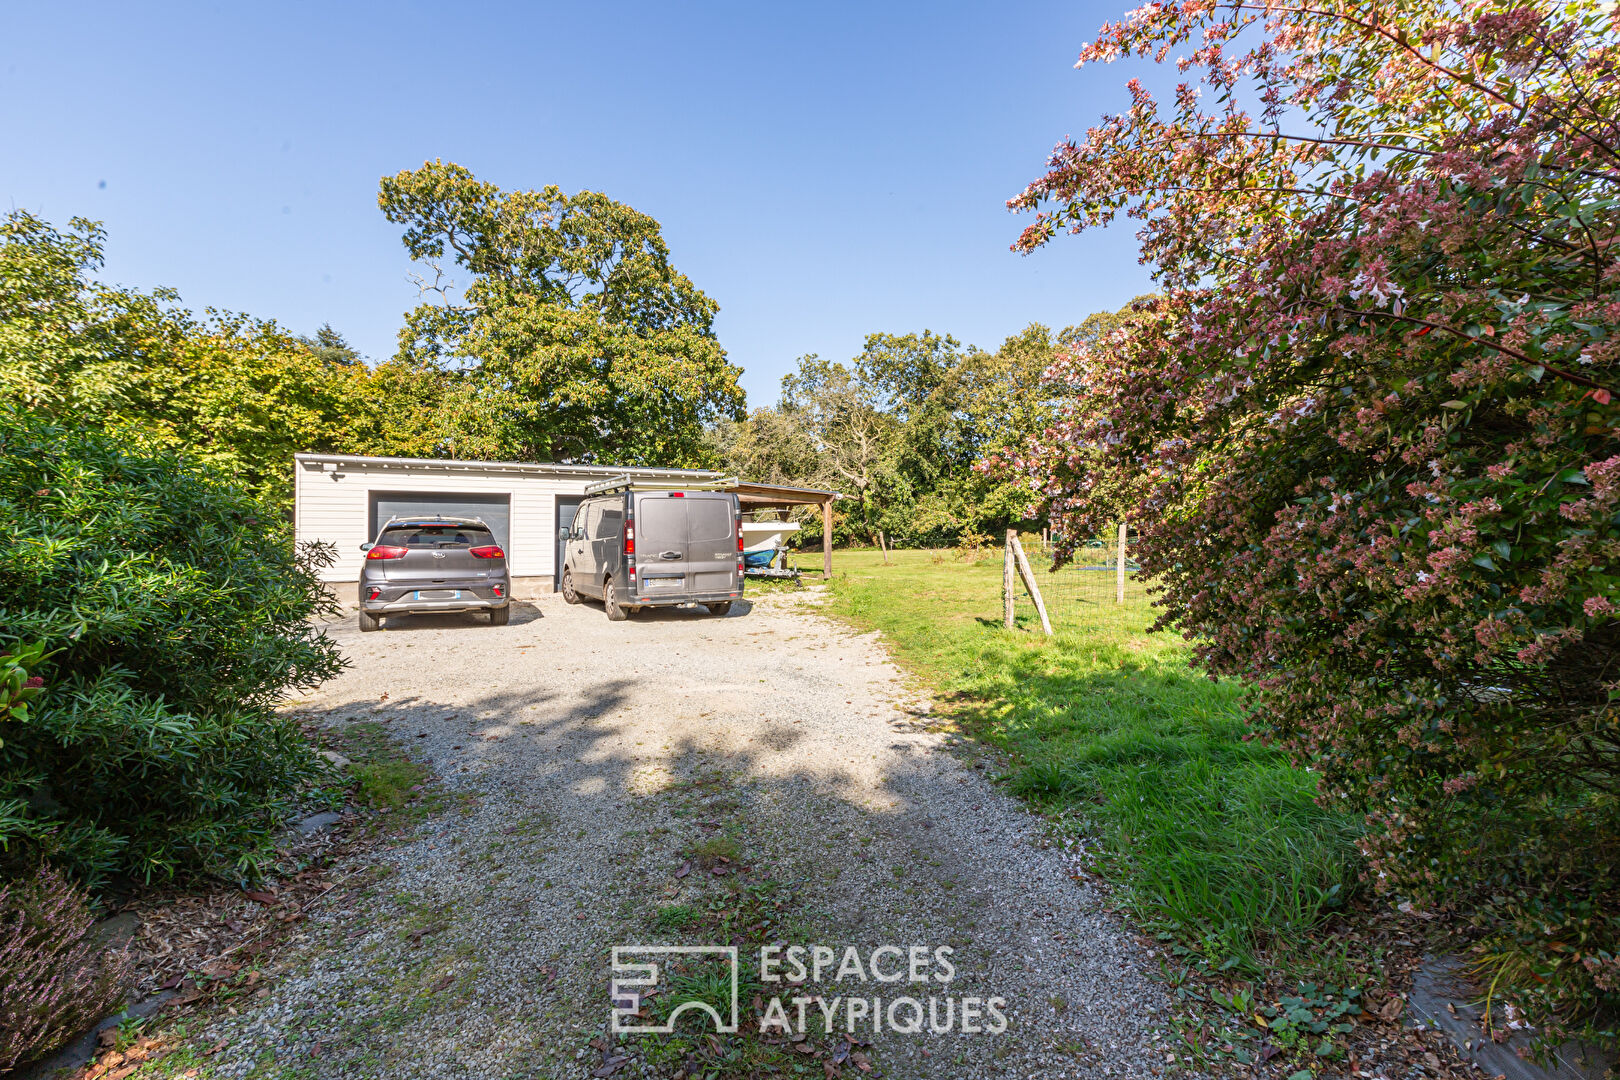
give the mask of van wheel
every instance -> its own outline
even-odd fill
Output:
[[[489,613],[490,617],[490,624],[494,626],[503,626],[508,624],[510,620],[510,603],[497,608],[490,609]]]
[[[732,605],[730,601],[706,604],[707,609],[711,615],[718,617],[724,617],[728,615],[731,609]]]
[[[381,622],[380,618],[369,613],[362,609],[358,613],[358,625],[361,632],[371,632],[376,631],[380,628]]]
[[[575,587],[570,569],[565,568],[561,583],[561,592],[565,602],[572,605],[580,603],[580,596]]]
[[[610,621],[625,621],[628,617],[628,611],[620,605],[617,597],[615,583],[609,578],[604,581],[603,590],[604,609]]]

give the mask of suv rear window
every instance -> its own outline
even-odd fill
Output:
[[[384,546],[399,546],[422,549],[456,549],[495,544],[491,531],[481,526],[460,524],[423,524],[395,525],[385,529],[377,543]]]

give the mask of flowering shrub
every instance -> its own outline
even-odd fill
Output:
[[[1309,6],[1188,0],[1141,7],[1083,51],[1081,63],[1132,55],[1175,63],[1188,76],[1165,107],[1133,79],[1131,108],[1054,151],[1050,171],[1010,204],[1038,214],[1016,246],[1029,251],[1056,235],[1133,215],[1163,296],[1137,304],[1127,325],[1059,360],[1048,375],[1066,401],[1061,419],[1023,459],[1067,537],[1084,537],[1127,515],[1139,530],[1137,554],[1165,609],[1159,625],[1186,633],[1209,672],[1247,680],[1256,724],[1320,772],[1322,795],[1365,811],[1368,876],[1382,892],[1468,913],[1483,932],[1492,973],[1550,1033],[1581,1027],[1611,1037],[1620,995],[1620,447],[1620,247],[1620,94],[1617,8],[1585,0],[1554,7],[1500,0],[1374,6],[1335,0]]]
[[[109,955],[93,935],[93,921],[83,894],[54,870],[40,869],[25,883],[0,886],[0,1073],[51,1052],[112,1010],[121,1000],[127,965],[122,955]]]
[[[43,677],[31,673],[43,660],[45,653],[43,647],[36,644],[18,647],[14,652],[0,652],[0,721],[24,721],[28,718],[29,702],[38,695],[43,686]],[[0,728],[0,746],[3,746],[4,728]]]
[[[144,452],[108,436],[62,429],[0,407],[0,515],[8,532],[0,551],[0,649],[13,652],[9,681],[26,665],[22,700],[0,724],[0,876],[30,869],[43,858],[91,885],[112,873],[149,881],[189,870],[251,876],[273,840],[279,811],[316,769],[316,759],[294,723],[273,709],[286,687],[313,685],[340,669],[336,645],[310,629],[309,618],[325,601],[311,564],[295,556],[287,527],[239,488],[164,451]]]

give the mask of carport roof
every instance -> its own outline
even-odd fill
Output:
[[[842,497],[839,492],[833,491],[744,482],[740,482],[726,489],[736,494],[742,506],[746,508],[763,508],[802,505],[824,505]]]

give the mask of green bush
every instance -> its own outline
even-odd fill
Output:
[[[184,872],[232,870],[240,879],[255,876],[290,796],[316,773],[316,760],[294,724],[274,711],[276,700],[288,687],[316,685],[342,668],[336,647],[308,622],[328,604],[315,574],[327,550],[294,551],[287,526],[239,488],[167,451],[141,450],[107,436],[64,429],[18,412],[0,409],[0,516],[9,526],[0,555],[0,648],[23,658],[42,645],[28,678],[44,680],[21,717],[13,710],[0,719],[0,868],[14,872],[44,857],[92,884],[114,873],[150,882]]]

